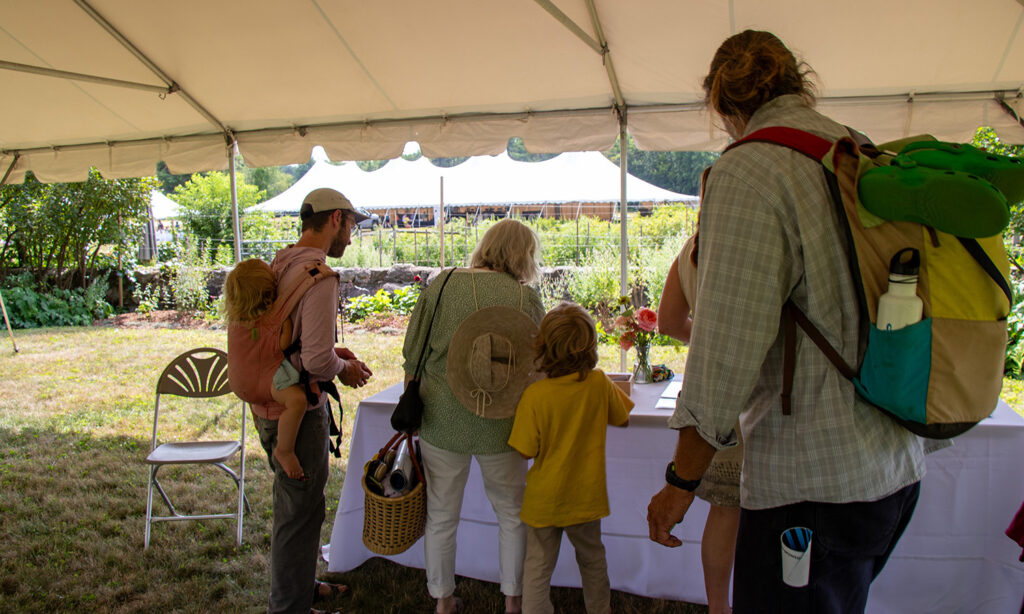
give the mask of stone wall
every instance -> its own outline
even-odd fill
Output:
[[[417,276],[428,283],[437,275],[440,269],[436,267],[425,267],[406,264],[399,264],[389,268],[337,268],[340,278],[340,295],[343,300],[357,296],[377,293],[380,289],[390,291],[413,284]],[[212,271],[207,283],[207,289],[212,297],[219,297],[229,268],[221,268]],[[138,270],[136,276],[143,287],[160,283],[160,269]],[[543,268],[542,273],[545,281],[558,281],[573,267]],[[137,307],[138,301],[132,294],[134,283],[125,283],[125,307],[131,309]],[[108,301],[116,306],[117,300],[116,281],[112,286],[113,297],[108,291]]]

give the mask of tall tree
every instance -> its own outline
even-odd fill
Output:
[[[437,158],[429,159],[432,164],[438,167],[445,168],[450,168],[458,165],[468,160],[468,157],[452,157],[448,158]]]
[[[190,232],[198,238],[208,240],[210,261],[215,262],[221,245],[231,245],[233,241],[233,230],[231,206],[230,179],[227,173],[216,171],[205,175],[197,173],[184,185],[175,189],[175,199],[178,203],[181,219]],[[263,238],[271,216],[268,212],[250,211],[253,206],[263,200],[264,193],[258,188],[242,180],[237,185],[238,207],[241,218],[243,236],[250,238]]]
[[[1014,157],[1024,157],[1024,145],[1011,145],[1002,141],[991,127],[984,126],[977,129],[973,142],[974,146],[992,153]],[[1010,202],[1010,222],[1006,234],[1009,236],[1020,237],[1024,236],[1024,202]]]
[[[662,188],[684,194],[698,195],[700,187],[700,177],[704,169],[712,164],[720,155],[716,152],[688,152],[682,151],[672,152],[642,151],[637,148],[631,136],[627,135],[628,151],[628,173]],[[619,163],[619,145],[617,141],[612,149],[604,153],[612,162]]]
[[[310,159],[308,162],[301,164],[286,165],[281,168],[284,172],[292,176],[294,180],[297,180],[303,176],[314,165],[314,160]]]
[[[384,160],[373,160],[355,161],[356,165],[362,170],[367,172],[371,172],[377,170],[382,167],[390,161],[386,159]]]
[[[130,254],[137,249],[142,226],[147,221],[150,192],[158,184],[153,178],[105,180],[96,169],[91,169],[86,182],[42,184],[29,174],[21,185],[8,185],[0,188],[0,204],[4,213],[0,216],[0,231],[4,240],[2,255],[4,262],[16,261],[18,266],[30,269],[37,282],[45,285],[52,281],[57,287],[67,288],[77,281],[84,287],[104,245],[113,245],[115,253]],[[67,275],[72,270],[77,275]]]
[[[159,190],[165,194],[171,194],[178,186],[183,185],[190,179],[191,175],[187,174],[176,175],[170,173],[164,161],[158,161],[156,167],[156,177],[160,183]]]
[[[507,152],[510,158],[514,160],[526,162],[538,162],[547,160],[555,157],[560,154],[534,154],[527,151],[521,137],[511,137],[507,146]]]
[[[294,177],[284,171],[282,167],[273,166],[269,167],[246,168],[244,174],[246,182],[256,186],[260,190],[264,193],[264,200],[274,197],[284,191],[296,181]]]

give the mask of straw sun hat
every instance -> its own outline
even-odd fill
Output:
[[[483,418],[500,419],[512,417],[524,388],[534,380],[534,341],[539,328],[524,312],[507,306],[493,306],[477,310],[462,322],[453,336],[449,347],[446,367],[448,384],[454,395],[467,410]]]

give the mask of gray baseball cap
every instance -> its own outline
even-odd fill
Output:
[[[312,214],[339,209],[352,212],[356,223],[366,220],[370,217],[366,211],[355,208],[349,200],[341,193],[331,188],[320,188],[312,191],[304,197],[300,210],[300,217],[305,218]]]

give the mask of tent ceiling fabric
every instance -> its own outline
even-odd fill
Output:
[[[109,177],[149,174],[161,158],[176,173],[227,167],[226,146],[234,137],[243,156],[253,166],[305,162],[317,143],[334,159],[396,158],[407,141],[418,141],[428,157],[492,154],[503,150],[509,137],[520,136],[532,152],[602,149],[610,146],[619,130],[611,79],[601,55],[544,7],[550,3],[591,39],[599,38],[586,0],[448,0],[441,2],[330,0],[276,1],[183,0],[169,4],[123,0],[0,0],[0,61],[169,88],[161,93],[0,68],[0,172],[16,183],[29,168],[45,181],[84,179],[91,164]],[[924,131],[949,140],[967,140],[978,125],[991,124],[1005,140],[1024,143],[1024,126],[1000,106],[998,96],[1020,115],[1024,79],[1024,5],[1017,0],[865,0],[859,3],[741,0],[592,0],[626,107],[627,126],[641,148],[653,149],[718,149],[726,138],[700,105],[700,83],[715,49],[728,35],[749,27],[774,31],[817,71],[823,111],[868,133],[878,142]],[[90,14],[92,10],[139,51],[134,55]]]

